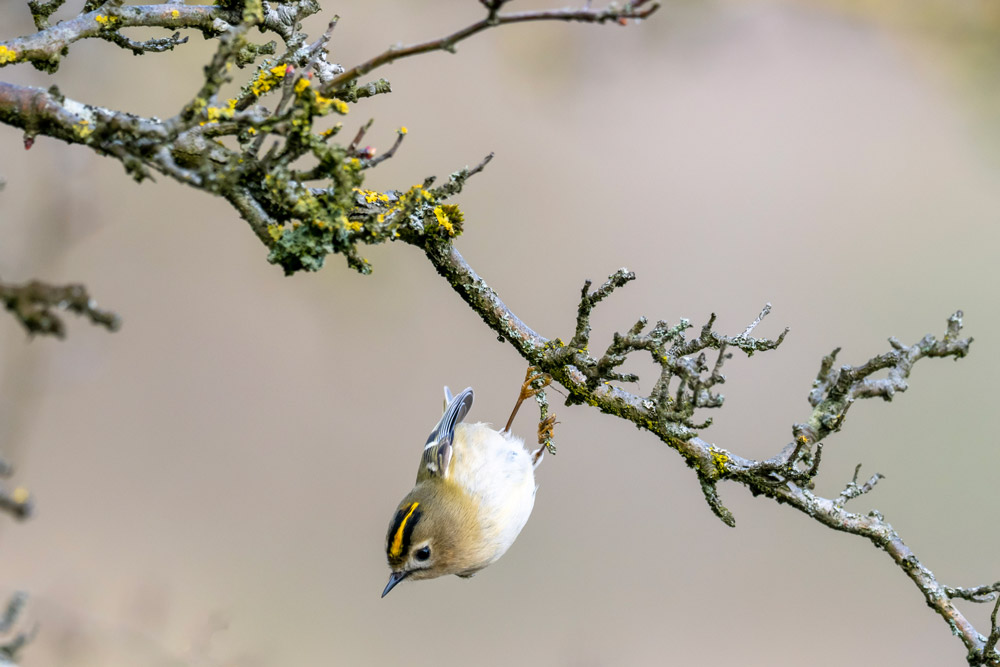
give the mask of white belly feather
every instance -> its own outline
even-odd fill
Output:
[[[534,480],[532,459],[522,439],[509,433],[501,433],[484,423],[458,423],[455,428],[454,448],[449,477],[469,493],[479,499],[481,524],[484,536],[495,543],[496,552],[489,562],[493,562],[506,552],[527,522],[532,510],[537,487]]]

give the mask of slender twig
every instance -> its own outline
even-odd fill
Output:
[[[358,154],[358,148],[365,135],[374,123],[374,119],[369,119],[364,125],[360,126],[354,138],[347,147],[347,151],[349,155],[354,156]]]
[[[485,18],[455,32],[445,37],[414,45],[401,47],[392,47],[374,57],[347,70],[329,82],[328,89],[335,90],[380,67],[404,58],[435,51],[442,51],[454,52],[456,44],[481,31],[502,25],[540,21],[572,21],[592,23],[601,23],[631,19],[645,19],[661,6],[655,2],[646,7],[636,8],[643,3],[598,9],[586,7],[579,9],[567,9],[501,14],[496,13],[503,3],[492,2],[487,4],[490,14]]]
[[[1000,581],[996,583],[973,587],[945,587],[946,594],[953,599],[963,599],[981,603],[994,601],[998,597],[997,594],[1000,590]]]
[[[154,38],[143,41],[138,41],[127,38],[118,31],[110,31],[100,36],[105,40],[132,51],[136,55],[141,55],[148,52],[162,52],[171,50],[177,46],[184,44],[188,41],[188,37],[180,38],[180,33],[176,32],[171,36],[167,38]]]
[[[397,132],[397,136],[392,146],[387,150],[381,154],[364,160],[362,163],[362,168],[367,169],[373,168],[382,162],[393,157],[401,145],[405,138],[406,134],[403,132]]]
[[[885,476],[880,473],[876,473],[866,482],[859,486],[857,482],[862,464],[858,463],[856,467],[851,481],[846,486],[835,501],[835,505],[842,508],[849,500],[856,498],[871,491],[880,479],[884,479]]]

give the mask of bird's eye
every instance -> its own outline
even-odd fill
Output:
[[[419,561],[426,561],[430,556],[430,550],[429,546],[424,546],[415,552],[415,558]]]

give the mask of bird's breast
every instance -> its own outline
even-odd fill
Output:
[[[457,425],[453,447],[453,457],[449,478],[477,502],[477,515],[484,541],[494,545],[495,551],[489,562],[496,560],[509,548],[527,521],[532,511],[536,489],[531,456],[524,447],[523,440],[509,433],[502,433],[483,423]]]

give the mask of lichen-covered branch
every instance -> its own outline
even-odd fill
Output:
[[[567,403],[585,403],[626,420],[652,433],[677,451],[695,472],[711,510],[729,526],[736,520],[718,495],[717,483],[728,480],[747,486],[754,494],[769,497],[794,508],[833,529],[864,537],[889,555],[965,645],[970,665],[1000,665],[1000,632],[994,618],[988,638],[980,634],[951,601],[959,599],[987,602],[999,597],[1000,583],[970,588],[952,588],[938,582],[931,570],[924,566],[880,513],[857,514],[844,509],[849,501],[872,491],[883,475],[878,472],[859,485],[860,464],[843,491],[834,499],[814,495],[811,482],[820,470],[824,440],[843,427],[846,411],[856,400],[878,397],[888,400],[906,389],[912,366],[922,358],[965,357],[972,339],[961,338],[962,312],[951,315],[941,340],[929,335],[910,346],[890,337],[891,350],[861,365],[835,367],[836,351],[824,359],[809,399],[813,409],[808,421],[792,426],[794,439],[772,458],[760,461],[747,459],[702,439],[697,433],[711,421],[696,424],[692,419],[697,410],[721,407],[724,398],[713,389],[726,380],[721,371],[733,348],[748,355],[778,347],[788,330],[773,339],[751,337],[752,331],[770,311],[769,304],[743,332],[729,337],[714,330],[714,314],[694,338],[685,337],[691,325],[686,319],[672,326],[660,321],[647,331],[648,321],[643,317],[623,333],[618,333],[603,354],[588,350],[593,308],[636,277],[624,268],[616,272],[596,291],[586,282],[579,303],[575,329],[568,343],[540,335],[517,317],[449,242],[425,242],[421,246],[440,274],[501,339],[510,342],[524,359],[551,375],[568,390]],[[650,355],[661,373],[649,395],[641,396],[622,388],[619,383],[636,381],[637,376],[616,371],[628,355],[637,352]],[[877,371],[886,371],[885,378],[872,378]],[[714,351],[714,360],[707,358],[706,350]]]
[[[172,4],[125,5],[120,2],[99,3],[97,8],[51,26],[47,18],[63,2],[30,2],[29,7],[39,32],[26,36],[0,41],[0,67],[26,62],[43,71],[55,72],[72,43],[85,39],[104,39],[137,53],[167,50],[188,40],[177,36],[164,39],[135,42],[122,35],[121,30],[136,27],[175,29],[197,29],[207,37],[218,35],[240,21],[242,13],[215,6],[188,6]]]
[[[328,47],[338,18],[331,20],[325,33],[311,42],[302,30],[302,20],[320,11],[317,0],[220,0],[210,7],[178,4],[124,5],[120,0],[88,1],[77,16],[50,26],[49,16],[62,2],[33,0],[29,7],[39,32],[0,42],[0,66],[27,63],[52,73],[73,43],[82,39],[105,39],[137,54],[171,49],[183,43],[180,32],[194,30],[217,41],[217,50],[206,66],[203,84],[172,118],[143,117],[66,98],[57,88],[43,89],[0,82],[0,122],[23,129],[27,148],[41,135],[83,145],[119,161],[137,182],[161,174],[229,201],[269,252],[269,260],[290,273],[321,268],[329,254],[342,254],[350,267],[366,274],[371,269],[359,246],[397,240],[452,238],[461,232],[461,210],[446,201],[476,169],[433,189],[429,179],[419,188],[376,192],[363,189],[365,172],[396,154],[407,131],[399,127],[387,150],[358,145],[370,121],[348,146],[336,142],[344,124],[328,119],[345,117],[358,100],[392,90],[384,79],[359,83],[359,77],[400,58],[438,50],[451,50],[457,42],[492,27],[535,21],[624,22],[649,16],[659,5],[648,0],[604,7],[501,13],[506,2],[485,2],[486,17],[445,37],[410,47],[391,49],[349,69],[330,61]],[[166,29],[171,36],[137,41],[122,32],[136,27]],[[220,100],[221,89],[233,80],[243,84],[236,96]],[[251,38],[252,31],[276,38],[262,43]]]
[[[59,310],[68,311],[86,318],[93,323],[104,327],[110,331],[116,331],[122,323],[118,315],[110,311],[99,309],[83,285],[74,284],[62,286],[52,285],[38,281],[32,281],[24,284],[16,284],[0,282],[0,300],[4,305],[25,328],[29,334],[53,335],[61,339],[65,336],[66,328]]]
[[[892,558],[964,644],[971,665],[1000,665],[996,603],[988,635],[980,635],[953,603],[954,599],[988,602],[1000,599],[1000,583],[964,588],[940,584],[877,510],[862,514],[846,510],[849,502],[872,491],[883,476],[878,472],[859,484],[860,465],[837,498],[821,498],[812,491],[828,439],[843,428],[848,410],[857,400],[879,397],[887,401],[906,389],[913,365],[924,358],[966,356],[972,339],[961,339],[962,312],[951,315],[943,339],[928,336],[909,346],[891,337],[888,351],[858,366],[837,365],[838,349],[823,359],[808,399],[813,410],[803,422],[792,425],[792,439],[769,459],[753,460],[702,439],[700,432],[712,423],[703,412],[723,406],[724,366],[737,350],[748,356],[779,347],[788,330],[771,339],[752,336],[771,309],[768,303],[743,331],[727,335],[716,330],[714,314],[698,329],[684,318],[673,324],[639,317],[622,328],[604,350],[590,351],[593,310],[636,277],[621,268],[596,290],[588,280],[581,293],[569,341],[542,336],[518,318],[462,257],[452,242],[463,231],[464,215],[450,200],[493,156],[435,186],[434,178],[406,190],[371,191],[363,188],[365,173],[396,153],[408,131],[397,128],[387,151],[361,145],[373,124],[360,123],[351,142],[338,144],[344,118],[360,99],[392,91],[389,81],[360,79],[400,58],[455,48],[456,43],[492,27],[535,21],[627,22],[649,16],[659,5],[648,0],[602,6],[504,14],[511,0],[480,0],[486,17],[445,36],[412,46],[392,48],[347,69],[331,61],[328,47],[337,19],[313,42],[302,31],[302,21],[320,10],[317,0],[217,0],[214,6],[126,5],[120,0],[87,0],[80,14],[53,26],[48,20],[63,0],[29,0],[38,33],[0,42],[0,67],[26,63],[51,73],[76,41],[93,38],[109,41],[137,54],[167,50],[183,44],[182,31],[196,30],[218,43],[198,90],[169,119],[146,118],[69,99],[56,90],[0,83],[0,122],[23,129],[27,149],[39,135],[79,144],[120,161],[137,182],[161,174],[229,201],[269,252],[269,260],[289,272],[320,269],[329,254],[343,254],[349,266],[365,274],[372,268],[361,253],[362,245],[398,241],[421,248],[438,272],[500,338],[511,343],[523,358],[566,387],[569,404],[587,404],[646,429],[676,451],[694,471],[710,510],[728,525],[736,524],[718,489],[727,480],[796,509],[830,528],[863,537]],[[95,307],[82,288],[0,284],[0,298],[30,332],[62,335],[65,329],[55,310],[66,307],[112,329],[118,318]],[[648,355],[658,370],[649,393],[642,395],[621,387],[639,378],[620,369],[632,354]],[[171,36],[136,42],[121,31],[137,27],[165,28]],[[0,491],[0,509],[28,508],[26,493]],[[243,85],[232,98],[220,99],[220,92],[233,81]],[[551,447],[551,432],[540,428],[539,441]],[[544,417],[550,417],[543,393],[537,395]],[[258,33],[277,40],[253,41]]]

